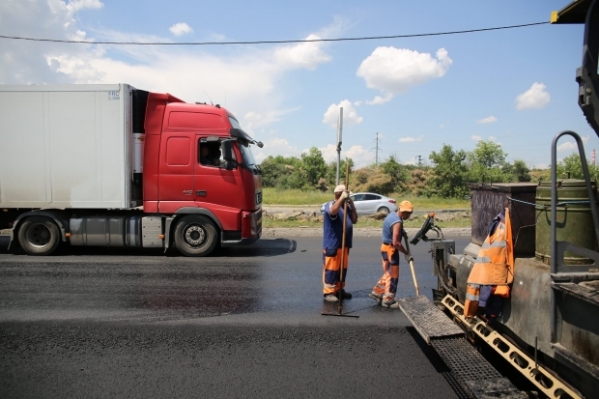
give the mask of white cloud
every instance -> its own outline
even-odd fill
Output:
[[[342,146],[341,159],[350,158],[354,161],[354,165],[357,169],[365,166],[371,164],[374,160],[372,151],[366,149],[362,146],[358,145],[354,145],[345,151]],[[323,156],[324,160],[328,163],[337,161],[337,149],[335,145],[330,144],[325,147],[319,148]],[[302,152],[307,152],[310,150],[305,150]]]
[[[390,93],[387,93],[386,95],[382,97],[377,95],[373,100],[366,101],[366,104],[371,105],[376,105],[385,103],[390,101],[393,97],[394,96]]]
[[[550,101],[550,95],[546,90],[546,86],[542,83],[534,82],[531,88],[516,97],[516,107],[518,110],[533,109],[539,109],[545,107]]]
[[[346,152],[342,152],[342,156],[345,155],[345,157],[351,158],[354,162],[356,168],[360,168],[373,163],[374,159],[373,152],[359,145],[352,145]]]
[[[170,32],[176,36],[180,36],[193,32],[193,29],[186,23],[176,23],[169,28]]]
[[[472,135],[471,138],[472,140],[477,141],[481,141],[482,139],[482,137],[477,135]]]
[[[359,116],[356,110],[353,105],[349,100],[345,99],[338,104],[331,104],[325,113],[322,122],[334,128],[337,128],[337,123],[339,118],[340,110],[339,112],[340,107],[343,107],[343,126],[350,126],[359,124],[363,121],[363,117]]]
[[[485,124],[497,122],[497,118],[494,116],[491,116],[477,120],[477,123],[481,124]]]
[[[569,141],[562,144],[557,147],[557,151],[564,151],[573,150],[577,148],[577,146],[575,142],[571,142]]]
[[[293,156],[300,157],[300,152],[297,148],[293,146],[285,139],[277,137],[272,137],[261,140],[264,144],[264,148],[255,147],[254,146],[252,150],[257,163],[261,163],[266,157],[271,156],[276,156],[280,155],[284,157],[289,157]]]
[[[16,40],[3,40],[1,54],[0,83],[21,84],[104,83],[126,82],[140,89],[157,92],[168,92],[188,102],[202,101],[224,105],[243,120],[246,116],[251,128],[263,128],[289,110],[280,110],[280,106],[286,94],[280,83],[286,73],[297,68],[312,69],[331,58],[323,51],[324,43],[311,43],[296,45],[283,45],[276,47],[243,48],[227,55],[215,56],[205,49],[170,46],[143,46],[69,45],[47,42],[28,42]],[[16,36],[105,41],[167,42],[169,37],[96,30],[92,37],[77,25],[76,12],[86,9],[92,12],[103,4],[99,1],[17,0],[0,2],[0,24],[4,30]],[[331,25],[318,33],[320,37],[337,32],[344,25],[336,19]]]
[[[400,49],[393,47],[377,47],[372,54],[363,60],[356,73],[366,81],[367,87],[377,89],[385,93],[385,97],[375,98],[372,103],[379,104],[390,100],[392,96],[406,92],[411,88],[425,83],[433,79],[443,77],[453,62],[444,48],[438,50],[435,58],[428,53],[420,53],[416,51],[407,49]]]
[[[80,10],[87,9],[100,9],[105,5],[99,0],[71,0],[66,7],[67,9],[74,13]]]
[[[274,57],[279,64],[289,68],[305,68],[311,70],[316,69],[320,64],[328,62],[332,59],[330,56],[322,50],[323,44],[322,42],[317,42],[313,43],[300,43],[288,46],[280,47],[274,51]],[[310,40],[319,39],[319,37],[315,35],[310,35],[306,38]]]
[[[566,151],[577,150],[578,146],[576,142],[574,141],[567,141],[557,146],[557,151]],[[590,137],[591,136],[583,136],[585,137],[581,137],[581,139],[584,143],[588,141]]]
[[[8,32],[15,36],[38,37],[73,40],[79,40],[86,39],[86,34],[76,28],[75,12],[97,2],[74,2],[68,5],[65,1],[20,0],[18,1],[0,1],[0,23],[3,31]],[[49,65],[46,59],[49,54],[61,54],[66,52],[84,57],[91,47],[86,45],[67,45],[49,42],[28,42],[20,40],[10,40],[4,39],[2,43],[2,68],[0,68],[0,83],[19,83],[23,84],[38,83],[68,83],[70,79],[56,73],[57,63]]]
[[[422,142],[424,137],[422,134],[421,136],[417,137],[402,137],[397,140],[401,143],[421,142]]]
[[[282,116],[293,112],[298,110],[300,108],[293,108],[295,109],[283,110],[271,110],[260,113],[253,111],[248,112],[242,117],[240,121],[245,131],[253,135],[256,129],[263,128],[275,122],[280,120]]]

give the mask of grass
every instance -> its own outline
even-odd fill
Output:
[[[319,205],[325,202],[329,201],[333,198],[333,194],[331,193],[316,191],[304,191],[297,189],[281,190],[273,188],[263,188],[263,205]]]
[[[305,191],[297,189],[287,190],[281,190],[273,188],[263,188],[263,205],[268,206],[278,205],[301,206],[317,206],[332,199],[334,195],[330,192],[310,191]],[[394,193],[387,196],[395,199],[399,202],[405,199],[409,200],[413,203],[416,214],[404,224],[406,228],[417,228],[421,226],[425,217],[421,212],[437,211],[453,209],[470,210],[470,202],[466,200],[404,196]],[[279,219],[267,216],[263,218],[263,228],[270,228],[322,228],[322,222],[317,218],[299,218]],[[449,228],[470,227],[471,223],[470,218],[458,218],[447,221],[435,221],[436,225],[442,228]],[[361,217],[356,227],[382,228],[382,220],[377,220],[372,217]]]
[[[322,222],[317,218],[296,219],[292,218],[286,219],[278,219],[268,216],[263,218],[263,228],[322,228]],[[471,218],[456,218],[456,219],[445,221],[440,221],[436,220],[435,223],[439,228],[467,228],[471,227]],[[359,218],[358,223],[354,226],[357,228],[382,228],[383,220],[377,220],[370,216],[364,216]],[[425,219],[425,215],[419,215],[406,220],[404,226],[407,228],[420,228]]]
[[[297,189],[283,190],[272,188],[263,188],[263,205],[269,206],[276,205],[312,205],[316,206],[333,199],[333,193],[316,191],[305,191]],[[470,209],[470,201],[458,199],[430,198],[406,196],[395,193],[393,193],[387,196],[395,199],[399,202],[403,200],[410,200],[413,204],[416,210],[434,210],[457,209]]]

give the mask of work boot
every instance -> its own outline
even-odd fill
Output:
[[[371,292],[368,296],[372,299],[374,300],[380,304],[382,301],[382,295],[379,295],[374,292]]]
[[[382,301],[381,304],[382,307],[385,307],[391,309],[399,309],[399,303],[396,301],[386,302],[388,301]]]
[[[342,291],[341,289],[341,294],[343,297],[343,299],[352,299],[352,294],[348,292],[347,292],[343,289]]]
[[[324,300],[328,302],[338,302],[338,297],[334,294],[329,294],[324,296]]]

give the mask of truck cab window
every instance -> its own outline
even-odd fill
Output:
[[[202,166],[225,168],[225,163],[222,154],[220,143],[220,141],[210,142],[199,140],[198,143],[198,161]],[[233,158],[235,158],[235,154],[233,151]]]

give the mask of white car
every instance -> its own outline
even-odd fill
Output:
[[[379,194],[366,192],[361,192],[359,193],[352,193],[350,196],[354,204],[359,215],[372,215],[381,212],[385,214],[397,211],[397,205],[396,200]],[[324,210],[326,203],[323,203],[320,208],[321,213],[324,213]]]

